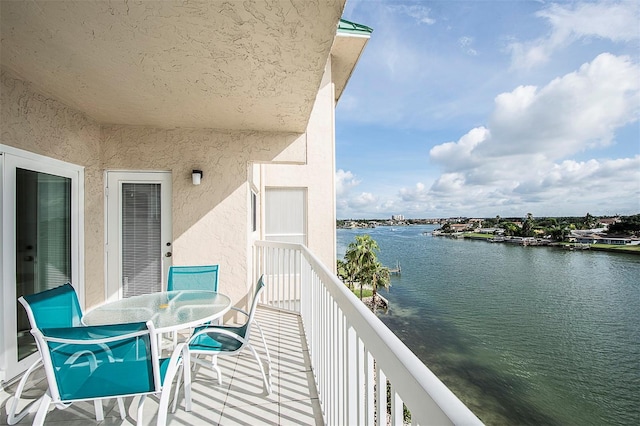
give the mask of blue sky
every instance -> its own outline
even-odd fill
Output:
[[[372,36],[339,102],[336,113],[336,189],[338,218],[386,218],[399,213],[408,218],[524,216],[566,216],[640,214],[640,1],[426,1],[348,0],[342,17],[373,28]]]

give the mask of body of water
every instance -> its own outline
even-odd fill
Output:
[[[593,251],[569,251],[545,247],[525,247],[468,240],[457,240],[427,235],[435,226],[406,226],[369,229],[338,230],[338,257],[342,258],[347,246],[357,234],[370,234],[380,245],[379,259],[386,266],[393,267],[400,261],[402,276],[393,276],[391,291],[381,293],[390,301],[390,309],[378,317],[487,425],[640,425],[640,256]]]

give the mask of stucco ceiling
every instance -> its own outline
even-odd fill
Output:
[[[85,113],[101,123],[170,127],[185,127],[304,132],[334,38],[345,0],[274,0],[268,1],[210,0],[206,1],[58,1],[0,2],[2,66],[17,77],[31,82],[37,90]]]

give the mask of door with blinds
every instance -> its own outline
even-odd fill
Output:
[[[171,172],[107,172],[107,239],[106,243],[107,259],[107,300],[111,301],[138,295],[161,291],[165,288],[166,275],[172,259],[171,204]]]

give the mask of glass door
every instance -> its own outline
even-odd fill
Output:
[[[16,167],[16,297],[40,292],[72,281],[71,268],[71,178],[64,177]],[[30,324],[25,311],[21,305],[17,305],[18,361],[36,351],[35,342],[30,332]]]
[[[31,158],[33,154],[24,153],[25,157],[11,153],[2,152],[2,219],[3,223],[2,280],[2,313],[4,325],[2,329],[3,356],[2,369],[6,379],[19,374],[29,363],[37,349],[30,331],[30,324],[24,309],[17,300],[20,296],[32,294],[70,282],[76,286],[80,286],[79,259],[79,182],[82,168],[46,158]]]

